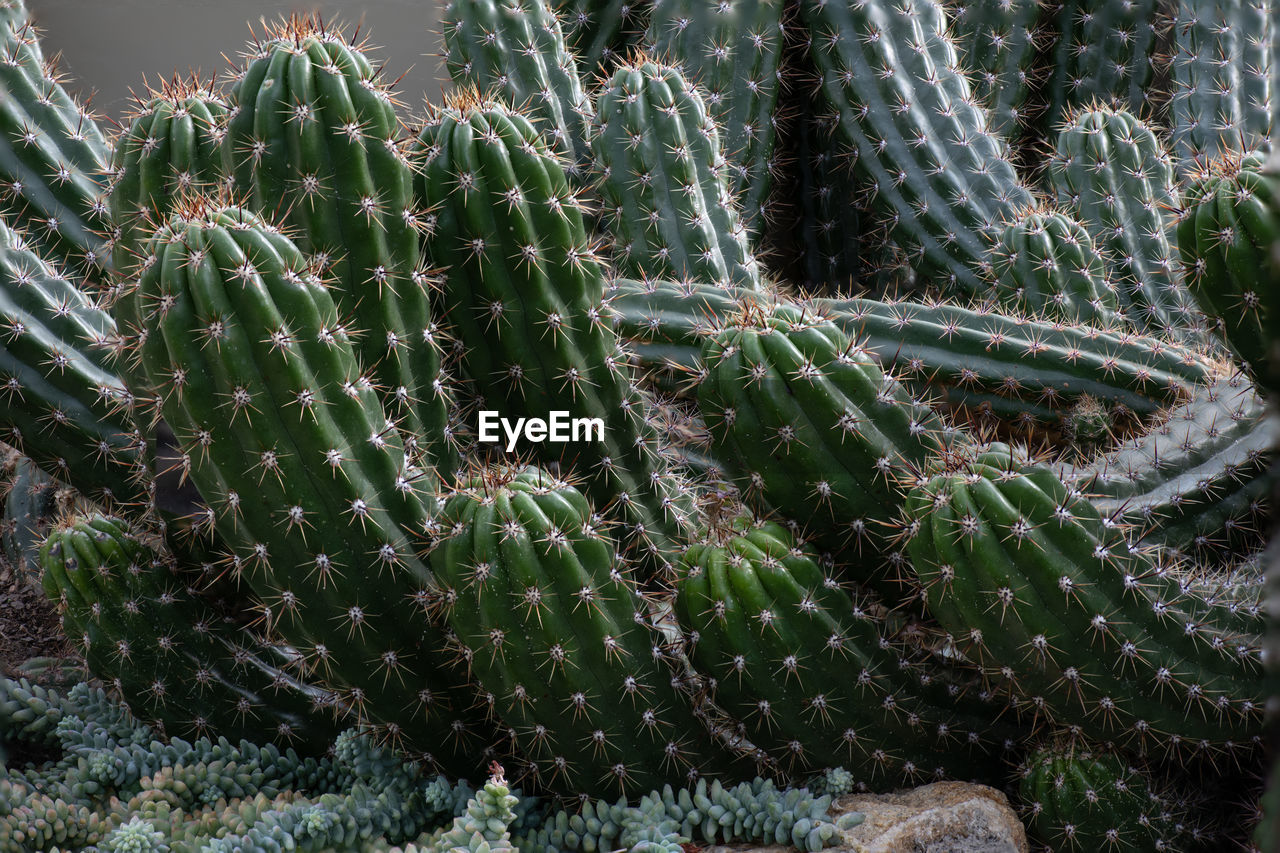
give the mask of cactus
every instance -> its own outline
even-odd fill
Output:
[[[1047,124],[1055,127],[1069,119],[1072,111],[1099,103],[1136,114],[1147,114],[1157,106],[1150,98],[1158,38],[1157,0],[1125,0],[1121,2],[1097,2],[1093,0],[1065,0],[1056,6],[1054,30],[1059,34],[1049,56],[1051,70],[1042,98],[1048,102]]]
[[[329,282],[339,310],[361,330],[356,351],[382,393],[390,414],[403,421],[410,452],[420,453],[447,478],[455,462],[455,451],[446,437],[450,395],[439,368],[440,332],[430,316],[427,273],[420,260],[417,231],[424,217],[413,198],[411,170],[400,145],[400,128],[390,91],[361,49],[312,19],[294,17],[268,30],[264,39],[255,44],[229,95],[230,116],[222,147],[224,168],[239,193],[250,193],[254,209],[296,234],[300,249],[314,259]]]
[[[1076,213],[1101,249],[1114,260],[1120,306],[1128,322],[1145,334],[1178,338],[1193,338],[1199,322],[1194,304],[1183,286],[1168,228],[1170,212],[1177,209],[1178,198],[1171,157],[1150,127],[1127,112],[1098,110],[1073,113],[1058,137],[1056,150],[1049,164],[1049,173],[1060,208]]]
[[[1193,386],[1212,380],[1217,366],[1194,350],[1154,338],[1000,314],[986,307],[969,309],[950,303],[856,299],[806,299],[796,303],[816,317],[827,317],[913,389],[957,409],[995,418],[1012,428],[1058,424],[1082,398],[1089,397],[1110,407],[1118,432],[1136,418],[1145,418],[1189,398]],[[618,279],[610,303],[616,327],[645,370],[674,372],[663,381],[664,388],[691,387],[699,369],[702,342],[745,306],[770,300],[744,291],[728,292],[694,283]]]
[[[678,67],[685,79],[695,81],[705,93],[708,113],[720,130],[723,149],[728,160],[730,194],[742,212],[743,225],[754,242],[762,232],[768,217],[767,205],[778,157],[775,151],[777,109],[783,86],[781,67],[785,14],[783,0],[749,0],[730,4],[715,0],[658,0],[652,4],[645,50]]]
[[[1032,463],[1010,446],[996,444],[957,452],[943,460],[943,469],[912,489],[906,500],[906,548],[914,571],[927,596],[929,611],[954,638],[964,656],[982,664],[992,690],[1007,692],[1039,718],[1099,741],[1120,741],[1153,751],[1240,750],[1261,737],[1260,636],[1218,627],[1231,614],[1179,587],[1170,568],[1128,545],[1121,531],[1045,466]]]
[[[1087,230],[1069,216],[1053,210],[1025,212],[1004,228],[991,251],[991,263],[996,299],[1015,313],[1041,316],[1107,328],[1116,328],[1117,288],[1109,276],[1105,261]]]
[[[601,177],[599,190],[613,240],[613,261],[622,274],[639,278],[689,278],[725,286],[761,288],[759,266],[748,250],[747,233],[735,207],[719,130],[702,97],[677,68],[641,59],[619,66],[598,95],[596,103],[597,125],[591,143]]]
[[[580,66],[590,71],[611,68],[643,34],[648,5],[627,0],[559,0],[557,11],[562,21],[567,42],[579,59]]]
[[[831,322],[791,306],[748,308],[703,347],[707,373],[698,386],[698,407],[711,432],[713,448],[721,458],[733,459],[742,471],[734,479],[748,497],[809,528],[826,549],[876,554],[885,550],[888,527],[901,506],[896,477],[941,449],[950,430],[926,404],[911,396],[896,380],[882,372],[868,353]],[[872,566],[859,567],[870,575],[859,580],[883,581]]]
[[[958,0],[951,4],[952,29],[958,53],[973,76],[973,92],[975,99],[991,110],[990,129],[993,133],[1014,137],[1028,121],[1027,108],[1033,104],[1028,97],[1032,82],[1032,67],[1036,52],[1036,32],[1041,14],[1041,4],[1032,0]]]
[[[375,725],[383,737],[419,743],[445,765],[465,771],[467,738],[484,730],[480,722],[457,707],[468,700],[465,687],[444,675],[432,661],[445,641],[422,611],[430,575],[411,538],[427,532],[433,484],[426,472],[412,466],[368,379],[360,373],[357,356],[333,300],[297,246],[253,215],[237,208],[193,207],[174,214],[147,246],[157,259],[141,277],[138,298],[152,309],[140,359],[149,383],[162,390],[162,413],[180,441],[191,478],[208,502],[232,572],[264,603],[267,626],[303,654],[302,672],[318,686],[332,688],[355,719]]]
[[[0,517],[0,555],[20,578],[38,579],[37,560],[39,547],[51,527],[58,509],[58,484],[44,473],[32,462],[11,449],[6,451],[0,446],[0,452],[6,455],[0,462],[4,478],[0,482],[0,500],[3,504],[3,513]]]
[[[6,404],[0,411],[0,439],[16,447],[51,475],[68,484],[75,484],[86,496],[111,504],[144,501],[145,491],[139,480],[139,438],[127,413],[132,401],[121,379],[109,365],[108,346],[116,333],[113,320],[97,303],[40,256],[21,234],[0,221],[0,391]]]
[[[1207,163],[1231,152],[1242,153],[1267,143],[1274,129],[1279,94],[1273,89],[1280,62],[1280,35],[1276,22],[1277,9],[1272,0],[1190,0],[1179,5],[1174,24],[1178,48],[1173,60],[1172,144],[1181,172],[1195,172]]]
[[[1128,765],[1119,754],[1093,751],[1078,746],[1049,744],[1034,752],[1020,768],[1019,794],[1032,837],[1047,849],[1095,849],[1145,851],[1179,849],[1181,816],[1158,794],[1153,780],[1145,773]]]
[[[42,545],[39,556],[46,594],[59,601],[65,634],[80,645],[92,672],[123,695],[134,715],[171,734],[204,735],[214,731],[235,738],[264,733],[304,749],[333,734],[324,718],[332,716],[330,697],[291,678],[281,667],[288,665],[287,655],[258,642],[237,624],[221,616],[184,585],[155,551],[137,538],[120,519],[97,515],[56,526]]]
[[[147,263],[141,246],[146,237],[166,220],[170,211],[182,198],[213,190],[223,183],[221,143],[226,130],[227,106],[209,82],[174,79],[158,89],[149,89],[145,97],[137,99],[127,128],[115,143],[111,167],[113,182],[108,198],[109,216],[113,224],[112,259],[118,282],[110,311],[125,338],[145,333],[141,326],[142,307],[136,304],[134,288],[140,267]]]
[[[512,728],[529,764],[523,771],[549,790],[584,797],[600,785],[623,794],[699,775],[699,769],[716,769],[711,736],[692,703],[693,685],[683,685],[678,658],[662,650],[666,643],[628,569],[580,491],[536,468],[483,470],[445,500],[439,523],[442,534],[430,557],[440,587],[435,594],[458,644],[459,655],[488,696],[494,711]]]
[[[1103,515],[1130,528],[1134,539],[1181,550],[1200,559],[1229,560],[1233,554],[1247,553],[1267,529],[1270,516],[1268,498],[1273,485],[1270,472],[1280,429],[1247,379],[1238,375],[1196,388],[1192,400],[1168,412],[1163,422],[1106,454],[1065,471],[1062,479],[1087,495]]]
[[[813,40],[811,54],[821,74],[823,95],[839,116],[836,132],[850,150],[855,170],[874,187],[875,205],[893,222],[892,234],[901,246],[933,272],[944,292],[975,295],[985,290],[978,268],[987,248],[984,236],[1033,200],[1009,162],[1006,140],[990,132],[990,113],[976,102],[950,36],[942,6],[934,0],[868,0],[852,4],[821,1],[801,3],[802,20]]]
[[[519,0],[515,3],[492,0],[453,0],[444,12],[443,27],[447,69],[457,85],[473,87],[519,109],[543,132],[549,143],[548,148],[564,161],[571,176],[578,177],[591,158],[587,135],[594,108],[580,81],[577,62],[565,43],[559,20],[545,0]]]
[[[108,249],[101,235],[105,211],[103,178],[109,159],[109,146],[93,115],[73,99],[63,87],[61,73],[45,58],[23,2],[12,0],[0,22],[0,148],[0,213],[7,225],[26,231],[44,256],[71,275],[95,277],[109,266]]]
[[[460,339],[470,343],[460,362],[487,407],[507,417],[544,417],[557,410],[602,420],[604,433],[597,440],[543,445],[535,450],[543,460],[559,461],[579,474],[597,507],[627,524],[626,547],[644,555],[651,572],[668,563],[690,522],[691,508],[658,451],[655,434],[645,420],[645,407],[604,313],[604,266],[595,258],[577,201],[561,165],[547,151],[532,124],[501,105],[462,103],[441,110],[420,132],[418,147],[423,159],[418,187],[421,198],[438,200],[425,246],[433,263],[449,269],[441,288],[442,312],[451,318]]]
[[[1244,156],[1229,155],[1207,167],[1188,189],[1177,231],[1185,278],[1201,310],[1210,318],[1210,329],[1225,342],[1237,358],[1267,388],[1277,388],[1271,357],[1276,335],[1271,303],[1276,292],[1269,263],[1275,245],[1280,241],[1280,176],[1266,173],[1263,157],[1257,153]]]
[[[850,601],[849,593],[819,567],[815,558],[776,523],[737,523],[712,533],[709,542],[692,544],[681,561],[675,608],[683,628],[689,633],[695,667],[715,678],[717,704],[746,724],[748,737],[792,773],[838,759],[860,777],[888,781],[984,777],[994,748],[990,731],[928,702],[912,679],[909,656],[892,643],[892,627],[871,602]]]

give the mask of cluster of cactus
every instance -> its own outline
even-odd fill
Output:
[[[577,2],[454,0],[443,11],[444,62],[456,86],[410,128],[380,67],[340,31],[303,16],[268,25],[224,83],[174,79],[143,97],[110,141],[45,61],[21,0],[0,0],[0,437],[26,458],[10,477],[2,542],[11,562],[31,562],[89,668],[143,723],[103,711],[98,693],[57,700],[11,685],[0,712],[14,736],[63,756],[9,775],[0,803],[20,845],[129,849],[319,849],[368,840],[373,850],[656,849],[739,838],[820,848],[838,839],[826,796],[774,787],[818,773],[830,793],[952,777],[1018,786],[1038,844],[1173,850],[1198,845],[1209,831],[1147,790],[1221,761],[1253,767],[1264,751],[1266,608],[1259,599],[1275,429],[1263,395],[1278,389],[1272,303],[1280,289],[1280,168],[1263,149],[1276,124],[1280,45],[1268,0],[1181,0],[1171,43],[1157,3],[883,0]],[[556,415],[599,426],[559,444],[545,430],[493,446],[485,416],[531,425]],[[519,797],[496,770],[480,792],[428,778],[478,778],[497,762],[532,794]],[[246,740],[257,732],[292,746],[268,772]],[[346,730],[327,757],[298,759]],[[79,492],[50,506],[52,488]]]

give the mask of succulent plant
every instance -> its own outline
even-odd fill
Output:
[[[61,518],[49,529],[43,488],[14,487],[0,537],[19,558],[43,536],[42,583],[97,676],[137,717],[84,687],[65,697],[8,683],[0,692],[0,741],[49,759],[2,771],[0,847],[130,850],[418,849],[655,850],[741,838],[820,849],[839,840],[827,795],[937,777],[1023,782],[1040,840],[1171,848],[1207,835],[1191,818],[1173,839],[1144,799],[1096,794],[1142,765],[1220,807],[1212,760],[1259,764],[1265,700],[1263,569],[1272,432],[1262,392],[1273,390],[1271,308],[1280,262],[1265,134],[1274,123],[1279,45],[1264,0],[1119,3],[899,0],[769,2],[453,0],[444,14],[445,63],[456,88],[411,125],[367,46],[307,16],[267,25],[224,85],[176,79],[144,95],[112,141],[51,70],[20,0],[0,3],[0,437],[24,456],[22,482],[55,484]],[[493,446],[478,427],[492,413],[529,423],[561,412],[602,426],[582,440]],[[257,725],[283,736],[351,729],[319,760],[177,733],[248,734]],[[437,770],[491,782],[482,790],[429,776]],[[826,794],[779,786],[813,777]]]

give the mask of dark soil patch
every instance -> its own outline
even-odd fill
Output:
[[[18,676],[21,665],[34,658],[74,658],[78,657],[62,631],[59,617],[53,604],[48,601],[41,590],[35,586],[22,574],[15,571],[0,558],[0,675],[11,677]]]

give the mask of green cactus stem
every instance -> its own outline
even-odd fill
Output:
[[[424,241],[432,263],[447,270],[440,291],[441,306],[463,347],[460,365],[486,408],[507,417],[547,417],[550,411],[564,411],[571,417],[599,418],[604,430],[598,439],[543,444],[520,448],[576,473],[599,510],[625,524],[624,545],[654,572],[669,564],[691,522],[691,506],[680,480],[668,472],[653,428],[646,420],[646,407],[606,316],[604,267],[594,254],[578,201],[560,164],[529,121],[503,105],[464,101],[440,109],[419,134],[419,196],[437,202]]]
[[[997,444],[954,453],[941,461],[942,469],[913,489],[906,500],[907,552],[932,614],[953,637],[961,654],[984,667],[991,690],[1007,693],[1038,718],[1098,741],[1117,741],[1161,755],[1252,749],[1261,739],[1260,635],[1223,628],[1234,616],[1177,584],[1176,570],[1128,544],[1122,531],[1045,465],[1033,463],[1014,447]]]
[[[428,532],[434,484],[429,474],[413,466],[360,363],[334,300],[300,249],[261,219],[241,209],[196,205],[174,214],[147,247],[158,259],[145,271],[139,286],[141,303],[152,307],[141,358],[148,381],[163,392],[162,413],[179,439],[190,476],[209,505],[219,537],[231,551],[226,566],[263,603],[266,626],[303,654],[302,671],[319,686],[332,688],[356,719],[374,726],[381,737],[415,745],[462,774],[482,758],[468,738],[485,730],[482,721],[462,709],[470,702],[469,690],[440,669],[437,658],[445,640],[424,612],[430,575],[414,541]]]

